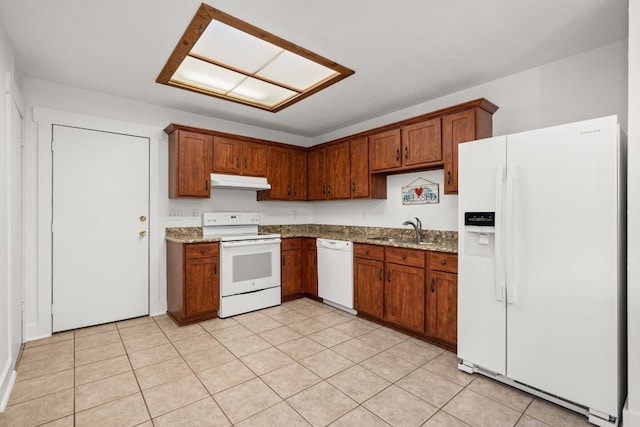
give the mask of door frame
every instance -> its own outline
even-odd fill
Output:
[[[25,299],[31,303],[26,309],[24,335],[26,342],[52,335],[52,236],[51,231],[53,190],[51,181],[53,161],[51,143],[54,124],[129,135],[146,138],[150,140],[149,164],[149,314],[154,315],[166,312],[166,294],[159,289],[159,259],[164,235],[161,222],[157,220],[159,209],[159,181],[150,178],[159,176],[159,146],[163,138],[162,131],[156,127],[34,106],[32,114],[34,126],[27,131],[33,132],[37,143],[37,179],[31,183],[37,194],[35,212],[30,212],[29,218],[36,228],[35,241],[29,241],[29,252],[26,258],[35,260],[36,275],[27,284]]]

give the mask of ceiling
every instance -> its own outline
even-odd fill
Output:
[[[207,4],[354,70],[354,75],[277,113],[270,112],[159,84],[155,80],[201,3],[196,0],[0,0],[0,21],[9,36],[19,68],[25,76],[182,110],[309,137],[313,137],[495,79],[626,38],[628,31],[628,0],[401,0],[326,0],[319,2],[292,0],[208,0]]]

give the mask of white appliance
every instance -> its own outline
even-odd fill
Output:
[[[316,239],[318,266],[318,296],[322,298],[324,302],[335,307],[353,314],[358,312],[354,310],[353,271],[353,243],[349,241],[322,239]]]
[[[620,133],[616,116],[604,118],[459,144],[459,203],[458,346],[459,368],[468,372],[479,372],[586,415],[591,423],[601,426],[617,425],[625,393],[625,316],[626,297],[625,210],[626,142]]]
[[[280,234],[258,234],[259,214],[243,212],[203,212],[202,222],[203,236],[215,236],[221,238],[220,249],[220,307],[217,315],[222,318],[281,304]]]
[[[212,189],[229,189],[257,191],[258,190],[269,190],[271,187],[266,178],[262,177],[245,176],[221,174],[215,174],[215,173],[210,176]]]

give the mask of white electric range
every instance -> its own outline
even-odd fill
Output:
[[[223,318],[281,304],[280,234],[262,234],[258,233],[259,214],[250,212],[205,212],[202,217],[202,225],[203,237],[220,237],[220,305],[218,317]]]

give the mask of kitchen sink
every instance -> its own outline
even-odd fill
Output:
[[[412,239],[408,239],[380,236],[382,237],[376,237],[370,238],[370,240],[382,242],[392,243],[409,244],[414,244],[422,246],[426,246],[433,245],[433,243],[428,241],[420,241],[416,242],[416,240]]]

